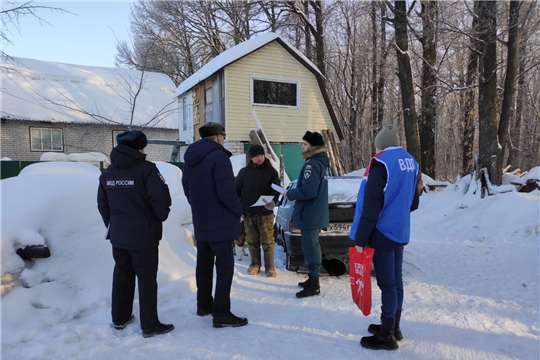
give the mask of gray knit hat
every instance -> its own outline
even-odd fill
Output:
[[[376,148],[383,150],[389,147],[399,146],[399,138],[396,127],[393,125],[388,125],[384,127],[380,131],[375,138],[374,143]]]

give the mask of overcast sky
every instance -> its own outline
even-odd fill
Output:
[[[13,44],[3,44],[3,51],[11,56],[83,65],[110,67],[114,67],[115,45],[117,40],[128,40],[130,4],[134,2],[125,0],[111,2],[99,1],[70,1],[48,2],[35,0],[33,5],[61,8],[71,13],[53,12],[43,9],[38,12],[39,16],[49,23],[41,23],[33,17],[28,17],[20,19],[20,34],[13,26],[9,36]]]

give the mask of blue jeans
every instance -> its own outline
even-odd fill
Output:
[[[230,293],[234,270],[233,241],[210,242],[196,241],[197,249],[196,279],[197,289],[197,307],[201,309],[206,309],[213,308],[213,315],[218,317],[221,316],[227,316],[230,312]],[[216,281],[215,298],[212,297],[213,277],[213,273],[214,261],[216,268]]]
[[[394,318],[397,311],[402,309],[404,293],[403,288],[402,270],[404,245],[396,243],[393,246],[375,247],[373,262],[376,274],[377,284],[381,290],[381,300],[382,304],[381,309],[382,315],[386,318]]]
[[[313,276],[319,276],[322,260],[322,254],[320,245],[319,240],[319,229],[301,229],[301,237],[302,249],[305,259],[308,264],[309,274]]]

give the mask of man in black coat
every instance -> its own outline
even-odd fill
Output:
[[[175,328],[172,324],[162,324],[159,320],[157,312],[157,295],[158,247],[162,234],[162,224],[170,213],[171,199],[168,187],[155,164],[145,160],[146,156],[143,151],[147,144],[147,139],[144,133],[133,130],[120,133],[116,138],[118,145],[111,152],[111,165],[102,173],[98,190],[98,209],[108,230],[107,237],[111,242],[115,266],[113,275],[112,298],[112,318],[115,329],[121,330],[135,320],[132,313],[136,276],[138,280],[141,330],[145,338],[169,332]]]
[[[225,129],[220,123],[209,122],[202,125],[199,129],[201,139],[190,145],[185,154],[182,181],[184,192],[191,207],[197,251],[196,279],[197,289],[197,315],[202,316],[213,314],[213,326],[217,328],[242,326],[248,323],[248,319],[235,316],[230,310],[230,292],[234,270],[233,241],[240,235],[240,220],[242,213],[242,206],[235,190],[235,180],[229,156],[233,155],[223,147],[225,136]],[[212,296],[214,262],[217,275],[215,297]]]
[[[265,274],[269,277],[276,277],[274,261],[274,251],[275,245],[273,233],[274,216],[273,211],[275,202],[279,198],[279,193],[271,188],[272,184],[280,185],[279,175],[270,162],[265,156],[264,148],[260,145],[253,145],[249,150],[249,154],[251,161],[243,168],[239,172],[236,178],[236,190],[241,200],[243,208],[243,216],[246,235],[246,239],[251,256],[251,263],[247,270],[247,274],[251,275],[255,275],[259,272],[261,264],[261,244],[263,249],[265,266]],[[273,195],[275,199],[262,206],[251,206],[259,199],[261,195]]]

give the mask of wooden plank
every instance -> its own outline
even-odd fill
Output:
[[[280,156],[279,168],[279,172],[280,184],[283,188],[284,186],[284,157],[282,153]]]
[[[335,140],[334,134],[331,130],[327,130],[329,131],[329,136],[331,140],[331,143],[333,147],[333,151],[336,158],[336,164],[338,172],[338,176],[344,176],[345,172],[342,160],[340,155],[339,148]]]
[[[329,171],[331,176],[339,176],[337,168],[335,163],[335,156],[333,152],[333,149],[330,142],[330,138],[328,133],[328,129],[322,129],[321,131],[326,145],[329,159]]]

